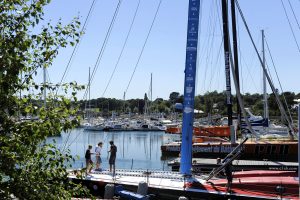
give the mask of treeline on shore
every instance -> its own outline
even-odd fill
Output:
[[[113,111],[118,114],[125,113],[133,113],[144,114],[147,109],[150,112],[156,112],[169,114],[175,111],[175,103],[183,103],[183,95],[177,92],[173,92],[169,94],[169,99],[157,98],[151,102],[148,98],[146,93],[143,99],[135,99],[121,100],[113,98],[102,98],[92,99],[88,101],[84,100],[80,100],[80,108],[82,112],[88,109],[96,114],[100,114],[103,116],[110,116]],[[221,92],[214,91],[212,92],[208,92],[203,95],[199,95],[195,96],[195,109],[200,110],[204,112],[204,116],[208,114],[217,114],[226,115],[227,111],[226,99],[226,95],[225,91]],[[254,114],[259,115],[263,115],[263,95],[257,93],[253,94],[247,93],[242,96],[245,106],[251,109]],[[289,109],[294,117],[297,115],[296,104],[295,99],[300,99],[300,93],[296,94],[293,92],[285,92],[280,94],[280,97],[284,105],[287,103],[287,107],[284,109]],[[269,94],[268,100],[269,112],[270,116],[280,116],[280,111],[274,94]],[[233,94],[232,98],[233,106],[233,112],[236,112],[237,108],[237,99]]]

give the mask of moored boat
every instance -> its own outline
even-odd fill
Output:
[[[264,160],[264,159],[276,161],[289,161],[296,162],[298,158],[298,141],[293,141],[283,140],[281,141],[250,141],[245,143],[243,147],[243,153],[240,158],[247,160]],[[239,144],[237,143],[233,144],[229,142],[211,142],[209,143],[193,143],[192,149],[193,157],[197,158],[223,158],[235,148]],[[162,157],[178,157],[181,147],[181,142],[172,142],[172,143],[161,145]]]
[[[122,185],[127,190],[136,191],[139,183],[145,181],[148,185],[148,193],[153,195],[152,199],[178,199],[181,195],[191,199],[226,199],[230,198],[243,199],[298,199],[298,185],[297,174],[294,172],[262,171],[238,172],[233,174],[233,179],[230,191],[227,191],[227,179],[224,177],[215,177],[206,182],[207,176],[197,176],[185,177],[181,174],[177,172],[154,171],[138,170],[117,170],[114,177],[109,171],[98,172],[94,172],[82,179],[78,178],[76,175],[77,171],[72,171],[69,177],[72,181],[86,185],[92,192],[95,196],[103,196],[106,184]]]

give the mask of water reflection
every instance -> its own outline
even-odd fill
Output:
[[[46,142],[52,143],[53,139],[56,139],[56,144],[61,150],[70,149],[73,156],[79,155],[79,159],[73,163],[73,167],[76,168],[83,167],[85,162],[84,157],[85,151],[90,143],[93,147],[93,153],[97,144],[101,141],[103,142],[102,155],[102,167],[108,168],[108,161],[109,141],[113,140],[118,149],[117,154],[116,167],[126,169],[144,169],[169,170],[166,164],[166,161],[161,160],[161,151],[160,149],[161,145],[170,141],[179,139],[178,135],[165,134],[164,132],[89,132],[82,129],[75,129],[67,133],[62,133],[60,137],[54,137],[48,138]],[[96,160],[94,156],[92,160]]]

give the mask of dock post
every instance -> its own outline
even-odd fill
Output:
[[[230,125],[230,138],[231,144],[235,144],[236,142],[236,134],[235,127],[232,125]]]
[[[104,199],[112,199],[114,195],[114,190],[115,188],[113,184],[107,184],[105,187]]]

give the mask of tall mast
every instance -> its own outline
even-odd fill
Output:
[[[88,108],[89,106],[88,111],[89,114],[88,115],[88,120],[89,124],[91,120],[90,121],[91,115],[91,109],[90,94],[90,82],[91,84],[90,79],[90,66],[89,68],[89,72],[88,87],[89,98],[88,103],[89,101]]]
[[[185,175],[191,175],[192,159],[192,144],[193,126],[194,108],[195,86],[196,71],[197,57],[198,35],[199,22],[200,4],[200,0],[189,0],[188,20],[187,35],[186,55],[185,70],[184,96],[183,111],[182,141],[181,149],[181,153],[180,172]]]
[[[267,86],[266,81],[266,77],[265,70],[266,72],[265,63],[265,57],[264,38],[265,37],[264,34],[264,30],[261,30],[262,36],[262,56],[263,66],[262,66],[264,70],[263,71],[263,92],[264,98],[263,103],[264,101],[264,118],[269,118],[268,105],[267,88],[266,88]]]
[[[151,72],[151,77],[150,86],[151,84],[150,91],[150,100],[152,103],[152,93],[153,95],[152,90],[152,74]]]
[[[237,37],[236,22],[235,5],[235,0],[231,0],[231,10],[232,26],[232,30],[233,44],[234,62],[235,70],[235,74],[237,81],[237,89],[240,90],[239,73],[238,53],[237,42]],[[240,124],[241,112],[241,111],[238,99],[237,97],[237,113],[238,121]]]
[[[228,126],[232,125],[232,106],[231,93],[230,74],[229,52],[229,39],[228,20],[228,9],[227,0],[222,0],[222,11],[223,27],[224,47],[224,52],[225,66],[226,86],[226,100],[227,108],[228,122]]]
[[[124,106],[123,110],[124,108],[124,113],[126,113],[126,106],[125,97],[126,93],[124,91],[123,98]]]

